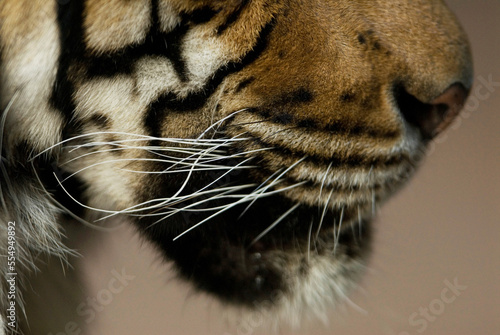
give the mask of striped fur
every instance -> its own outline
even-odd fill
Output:
[[[0,3],[0,34],[1,172],[0,251],[6,254],[8,222],[16,222],[17,272],[32,271],[38,252],[63,258],[73,255],[62,239],[65,222],[77,220],[103,226],[107,218],[118,216],[125,222],[135,225],[140,233],[162,251],[167,261],[173,261],[182,279],[228,303],[256,308],[276,291],[283,297],[267,307],[277,317],[294,323],[307,312],[321,317],[325,306],[343,299],[361,272],[369,248],[370,222],[376,207],[408,180],[422,157],[429,138],[402,107],[429,109],[433,100],[457,82],[468,91],[472,76],[469,47],[464,33],[442,1],[262,0],[5,0]],[[0,258],[0,310],[8,308],[5,280],[9,277],[6,257]],[[22,275],[17,301],[21,305]]]

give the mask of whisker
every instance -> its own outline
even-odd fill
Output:
[[[242,109],[229,114],[229,115],[217,121],[211,125],[204,131],[201,133],[197,139],[201,139],[206,133],[212,129],[217,125],[217,130],[221,124],[225,121],[233,117],[237,114],[241,112],[248,110],[245,108],[246,109]]]
[[[330,163],[322,179],[320,190],[318,198],[319,202],[321,202],[321,198],[323,189],[326,181],[326,179],[330,170],[332,166],[333,162],[330,162]]]
[[[121,225],[114,227],[104,227],[91,223],[75,214],[57,200],[53,196],[45,187],[38,174],[36,170],[33,162],[31,162],[36,177],[38,182],[41,187],[42,191],[45,193],[49,200],[62,210],[63,210],[65,214],[70,215],[71,217],[84,225],[96,230],[108,232],[118,229]],[[57,180],[57,174],[56,177]]]
[[[10,180],[8,173],[5,167],[3,162],[5,158],[2,156],[3,150],[3,137],[7,116],[11,109],[13,104],[19,95],[19,91],[16,91],[7,105],[4,110],[0,122],[0,168],[4,177],[7,187],[11,192],[9,193],[15,194],[15,192],[12,192],[13,187]],[[2,188],[0,182],[0,201],[4,209],[7,210],[7,207]]]
[[[123,132],[118,132],[108,131],[106,132],[95,132],[78,135],[58,142],[47,148],[36,155],[30,158],[30,160],[33,160],[45,153],[57,147],[69,142],[80,139],[94,136],[99,135],[120,135],[128,137],[137,137],[136,139],[132,139],[120,140],[123,141],[152,141],[167,142],[171,143],[191,145],[195,144],[199,146],[212,146],[213,143],[226,141],[229,139],[193,139],[171,138],[165,138],[157,137],[146,135]],[[239,138],[237,139],[231,139],[230,141],[236,142],[241,141],[246,141],[251,138]],[[87,144],[81,144],[83,145],[75,146],[76,148],[81,147],[85,147]]]
[[[205,151],[202,151],[197,158],[196,157],[195,163],[201,158],[212,151],[217,149],[221,146],[225,145],[228,142],[222,142],[222,144],[219,144],[211,147]],[[178,163],[177,164],[173,164],[173,165],[166,169],[166,171],[171,169],[177,165]],[[184,159],[179,160],[179,163],[181,163],[185,161],[185,157]],[[231,139],[231,140],[241,135],[242,134],[239,134],[232,138]],[[188,158],[193,157],[196,155],[194,154],[193,155],[186,157]]]
[[[202,188],[196,192],[192,194],[194,196],[198,194],[199,195],[203,194],[201,192],[207,188],[214,184],[219,180],[232,171],[240,165],[244,164],[248,161],[252,159],[252,157],[241,162],[236,166],[226,172],[216,179],[211,182],[210,184],[206,185]]]
[[[229,193],[231,193],[238,190],[255,186],[255,184],[246,184],[248,185],[236,186],[231,189],[221,193],[219,193],[209,198],[201,200],[195,203],[193,203],[181,208],[173,208],[170,212],[155,213],[154,217],[155,216],[162,215],[166,215],[166,216],[155,222],[148,227],[148,228],[180,212],[185,211],[203,211],[207,209],[199,209],[195,207],[208,202],[215,200],[223,199],[228,198],[237,198],[241,199],[247,196],[246,194],[238,195],[239,194],[233,195]],[[228,205],[220,205],[222,206],[213,207],[209,209],[210,211],[222,209]]]
[[[257,124],[266,122],[270,120],[270,118],[268,118],[261,120],[257,121],[243,122],[242,123],[230,124],[229,127],[238,127],[242,126],[249,125]]]
[[[314,221],[312,219],[309,227],[308,236],[307,254],[307,259],[308,263],[310,262],[311,244],[312,229]]]
[[[174,241],[189,232],[216,216],[242,203],[244,203],[248,201],[254,197],[257,196],[261,198],[279,193],[295,187],[297,187],[307,182],[308,181],[304,181],[304,182],[294,185],[278,190],[264,194],[265,195],[256,195],[252,193],[237,201],[229,205],[225,208],[201,221],[195,225],[185,231],[174,238]]]
[[[333,252],[334,256],[336,254],[336,250],[338,246],[340,237],[342,224],[343,220],[344,212],[344,206],[341,211],[341,213],[339,223],[338,231],[339,232],[335,233],[335,223],[334,226],[333,230],[334,232],[334,248]]]
[[[238,165],[234,166],[212,182],[196,192],[196,193],[188,195],[180,198],[182,199],[176,202],[178,203],[194,197],[195,196],[200,196],[207,193],[211,193],[218,190],[211,190],[203,192],[203,190],[209,187],[215,183],[229,173],[235,169],[244,164],[248,161],[252,159],[254,157],[251,157],[239,163]],[[173,197],[170,197],[160,204],[153,207],[153,209],[162,206],[168,205],[172,205],[172,200],[177,200],[176,196],[171,196]],[[141,208],[140,211],[143,211],[147,209]]]
[[[227,159],[236,158],[246,155],[264,151],[268,151],[273,149],[275,148],[262,148],[258,149],[255,149],[247,151],[240,152],[238,153],[225,156],[220,156],[217,158],[211,159],[204,162],[205,163]]]
[[[301,205],[298,203],[291,208],[283,214],[261,233],[250,243],[250,247],[258,241],[270,231],[274,228],[283,220]]]
[[[114,151],[122,151],[128,149],[126,148],[114,148],[110,149],[106,149],[95,151],[88,153],[86,153],[76,157],[64,162],[59,165],[61,167],[66,165],[72,162],[85,157],[96,154],[113,152]]]
[[[177,147],[156,147],[130,146],[122,145],[111,142],[103,142],[99,144],[106,145],[117,146],[117,148],[99,150],[86,153],[71,159],[61,164],[61,166],[65,165],[74,161],[91,155],[110,152],[116,151],[135,150],[142,150],[147,151],[160,157],[171,159],[178,159],[178,157],[162,154],[157,151],[165,151],[184,154],[192,154],[194,150],[188,151],[189,148],[185,150],[181,150]],[[216,158],[222,158],[227,157],[222,155],[225,152],[221,151],[216,152],[214,151],[206,155]],[[196,149],[199,151],[204,151],[207,149]],[[193,157],[192,160],[196,160]],[[214,158],[206,158],[208,159],[212,159]],[[70,150],[72,151],[76,149]],[[98,143],[94,142],[96,144]]]
[[[330,201],[334,190],[333,187],[329,194],[327,201],[323,209],[319,225],[318,226],[315,237],[315,241],[317,241],[319,237],[320,231],[322,227],[323,222],[330,203]]]
[[[188,176],[186,178],[184,183],[176,193],[174,196],[178,196],[180,194],[187,184],[193,172],[193,170],[196,165],[198,161],[195,161],[190,172],[188,172]],[[202,155],[198,156],[201,157],[202,157]]]
[[[199,193],[195,195],[192,194],[180,197],[174,198],[171,197],[167,198],[161,198],[149,200],[137,205],[131,206],[125,209],[118,211],[112,215],[106,216],[97,220],[103,220],[115,215],[120,214],[124,214],[131,215],[131,213],[135,213],[144,211],[149,210],[157,209],[158,210],[173,206],[177,204],[181,203],[187,200],[207,194],[213,193],[221,191],[232,191],[254,186],[254,184],[247,185],[228,187],[205,191]],[[153,202],[160,202],[159,204],[146,207],[140,207]]]
[[[251,169],[257,168],[257,166],[242,166],[237,168],[229,166],[219,165],[221,166],[215,166],[203,168],[189,169],[178,169],[171,171],[144,171],[125,169],[119,169],[126,172],[128,172],[142,174],[162,174],[183,173],[193,171],[193,172],[208,171],[234,170],[238,170]]]
[[[276,175],[282,172],[284,170],[282,169],[279,170],[275,172],[262,183],[251,193],[258,193],[257,191],[262,187],[270,180]],[[242,212],[239,216],[238,219],[240,219],[248,210],[251,206],[256,200],[256,199],[250,203]]]
[[[207,188],[211,186],[224,177],[232,171],[242,165],[254,158],[252,157],[249,158],[241,162],[228,171],[223,174],[210,183],[199,190],[198,192],[200,192]]]
[[[67,181],[67,180],[76,175],[88,169],[101,165],[120,162],[133,162],[144,161],[155,162],[168,163],[172,163],[172,161],[162,160],[163,159],[142,158],[118,158],[120,159],[115,159],[98,162],[85,167],[71,174],[62,181],[63,182]]]
[[[252,194],[237,195],[239,194],[233,195],[226,195],[222,197],[224,198],[238,198],[242,200],[240,203],[244,203],[247,202],[256,197],[259,199],[278,194],[286,191],[300,186],[306,183],[307,182],[302,182],[297,184],[289,186],[285,188],[265,193],[257,194]],[[188,207],[193,207],[194,204],[193,204],[186,207],[180,209],[176,212],[179,212],[183,210]],[[217,200],[218,195],[213,196],[215,197],[210,198],[210,200],[214,199]],[[245,186],[251,187],[255,186],[255,184],[249,184]],[[204,200],[208,200],[209,199],[205,199],[196,204],[202,203],[203,202],[207,202]],[[225,206],[221,206],[221,208],[226,206],[228,205],[223,205]]]
[[[299,164],[304,161],[307,157],[308,156],[305,156],[293,164],[276,177],[274,181],[269,184],[265,186],[264,185],[263,192],[264,192],[271,187],[275,186],[282,176],[283,176],[288,172],[294,168]],[[240,218],[244,215],[257,199],[257,198],[249,204],[242,213],[239,217]]]
[[[193,226],[187,229],[183,232],[175,237],[172,241],[175,241],[189,232],[195,229],[200,226],[204,223],[224,212],[234,207],[240,203],[242,203],[240,202],[246,198],[244,198],[239,201],[237,201],[232,204],[227,206],[223,209],[204,219]]]
[[[55,172],[53,172],[53,174],[57,181],[59,185],[66,194],[76,203],[84,208],[98,212],[107,213],[114,213],[117,211],[113,211],[101,209],[89,206],[86,205],[80,202],[69,193],[63,185],[62,183]]]

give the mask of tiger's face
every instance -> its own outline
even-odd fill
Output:
[[[4,56],[20,69],[34,53],[46,55],[39,67],[31,65],[34,74],[28,85],[3,89],[4,102],[16,94],[12,109],[38,106],[42,118],[12,113],[7,119],[9,147],[24,143],[34,152],[45,152],[37,159],[55,164],[62,187],[51,176],[44,181],[49,189],[61,188],[86,210],[78,214],[89,220],[119,215],[128,219],[173,262],[181,276],[202,290],[216,295],[223,301],[254,307],[277,292],[284,298],[278,306],[299,312],[343,298],[362,270],[369,248],[371,219],[377,207],[409,179],[423,155],[427,142],[448,126],[464,102],[472,82],[471,57],[466,37],[443,1],[263,0],[138,0],[134,1],[104,0],[59,2],[25,0],[4,4],[4,41],[20,32],[9,26],[9,11],[15,7],[47,28],[43,34],[34,28],[24,35],[25,51],[22,55],[5,48]],[[4,81],[17,84],[15,70],[4,75]],[[21,120],[26,127],[21,131],[13,125]],[[40,119],[50,125],[41,130]]]

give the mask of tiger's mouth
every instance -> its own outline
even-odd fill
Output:
[[[347,156],[334,159],[294,152],[285,147],[268,145],[261,139],[242,136],[238,131],[232,142],[225,137],[212,139],[222,144],[204,158],[198,157],[195,163],[207,169],[216,161],[220,150],[227,159],[221,159],[216,163],[227,168],[193,172],[188,179],[180,178],[173,186],[171,182],[161,190],[161,194],[173,194],[182,199],[182,209],[160,224],[156,217],[143,216],[139,221],[143,231],[161,248],[167,258],[173,260],[181,277],[192,282],[202,291],[213,294],[223,301],[254,308],[277,292],[289,303],[315,306],[319,301],[308,300],[307,293],[317,296],[317,292],[325,292],[332,302],[343,299],[346,290],[353,286],[362,271],[370,246],[370,221],[377,203],[384,200],[410,173],[411,161],[403,153],[384,158],[361,161]],[[150,185],[160,185],[162,180],[149,180]],[[220,132],[228,133],[226,127]]]

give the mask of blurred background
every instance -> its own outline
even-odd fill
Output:
[[[500,86],[488,98],[469,103],[465,111],[448,131],[434,142],[425,163],[407,187],[381,208],[375,221],[374,251],[368,271],[359,288],[351,297],[353,303],[340,306],[329,313],[330,326],[314,321],[300,331],[280,330],[278,334],[387,334],[391,335],[428,334],[499,334],[500,318],[500,171]],[[117,272],[123,272],[128,276],[106,304],[92,315],[86,310],[92,334],[115,335],[213,334],[217,335],[270,334],[256,319],[252,324],[233,324],[225,320],[223,309],[211,298],[192,292],[188,286],[174,279],[174,275],[149,246],[125,227],[112,233],[86,232],[94,243],[78,245],[83,256],[88,290],[87,305],[108,285]],[[449,0],[449,5],[459,18],[469,35],[475,59],[476,86],[489,79],[500,83],[500,0]],[[442,296],[443,289],[451,286],[455,288]],[[69,319],[75,312],[68,311]]]

